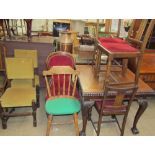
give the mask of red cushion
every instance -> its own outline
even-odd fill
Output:
[[[108,50],[112,52],[120,52],[118,53],[125,52],[136,52],[139,50],[127,44],[121,43],[114,43],[102,42],[101,45]]]
[[[111,38],[113,37],[105,38],[106,37],[102,38],[104,37],[98,39],[98,40],[101,44],[105,42],[114,43],[126,43],[128,42],[119,38]]]
[[[104,101],[96,101],[95,103],[95,107],[99,114],[101,107],[102,103],[103,105],[103,114],[106,114],[104,115],[109,114],[114,114],[121,113],[125,113],[127,109],[127,106],[122,104],[121,106],[114,106],[114,100],[105,100],[107,101],[102,102]]]
[[[70,58],[70,57],[62,55],[56,55],[51,57],[50,57],[48,61],[48,65],[47,63],[48,68],[49,68],[53,66],[71,66],[73,69],[75,65],[73,59]]]

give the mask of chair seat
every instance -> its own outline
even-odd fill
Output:
[[[23,87],[21,88],[26,87],[32,87],[33,83],[31,82],[34,82],[30,79],[31,80],[27,79],[15,79],[11,81],[11,86],[14,87]],[[39,79],[39,76],[37,75],[34,76],[35,86],[39,85],[38,86],[40,85]]]
[[[123,53],[127,52],[134,53],[139,51],[139,49],[133,47],[127,44],[121,43],[114,43],[106,42],[102,42],[101,45],[111,52],[116,53]]]
[[[126,105],[116,106],[114,106],[114,100],[107,100],[105,101],[104,102],[103,106],[103,110],[102,114],[104,115],[108,115],[109,113],[109,115],[114,114],[124,114],[127,110],[126,106],[127,107]],[[102,102],[103,101],[96,101],[95,103],[95,107],[99,114],[101,108]]]
[[[61,115],[72,114],[76,113],[80,111],[80,103],[77,99],[69,98],[54,98],[56,99],[47,100],[45,105],[45,109],[48,114],[55,115]]]
[[[27,88],[8,88],[5,92],[1,97],[0,100],[3,108],[4,107],[17,107],[32,106],[32,101],[36,101],[36,95],[35,88],[31,87]]]
[[[103,37],[105,38],[101,38],[97,39],[101,42],[100,43],[108,42],[111,43],[127,43],[127,41],[120,38],[115,38],[109,37],[107,38]]]

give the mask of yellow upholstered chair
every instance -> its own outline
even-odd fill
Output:
[[[34,85],[34,72],[32,60],[28,58],[6,58],[5,60],[6,68],[6,72],[7,78],[9,81],[14,80],[28,80],[32,81],[32,85],[27,87],[20,85],[19,87],[11,84],[6,90],[3,94],[0,99],[0,113],[2,121],[2,125],[3,129],[6,129],[7,127],[7,121],[9,117],[22,116],[27,116],[32,115],[33,117],[33,126],[35,126],[37,125],[36,116],[36,112],[37,106],[36,102],[37,102],[36,88]],[[27,107],[31,107],[32,108],[32,112],[26,112],[16,113],[12,113],[15,109],[16,108],[25,108],[25,106],[27,110]]]
[[[14,49],[14,57],[19,58],[28,58],[32,59],[34,70],[35,73],[34,78],[34,82],[36,87],[37,93],[38,98],[36,99],[39,99],[39,94],[40,84],[38,72],[38,57],[37,50],[21,49]],[[26,80],[21,79],[19,80],[12,80],[11,84],[15,87],[16,86],[27,86],[32,85],[32,80]],[[36,102],[39,103],[39,100]],[[40,106],[38,103],[38,107]]]
[[[0,97],[2,95],[6,87],[7,81],[5,70],[5,59],[7,52],[7,48],[2,44],[0,44]]]

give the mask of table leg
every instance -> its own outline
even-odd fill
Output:
[[[89,110],[92,106],[94,103],[95,102],[88,101],[84,102],[83,100],[82,107],[82,115],[83,123],[82,130],[80,132],[80,136],[86,136],[86,129],[88,118]]]
[[[131,129],[132,133],[134,134],[138,134],[139,132],[139,130],[137,128],[137,124],[141,116],[144,112],[146,109],[148,105],[148,102],[144,99],[138,101],[139,105],[139,107],[136,114],[134,119],[133,126]]]

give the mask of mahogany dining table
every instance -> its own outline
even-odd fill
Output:
[[[80,135],[86,135],[86,130],[87,122],[89,119],[89,110],[93,105],[95,100],[98,99],[102,99],[104,94],[104,76],[105,72],[100,72],[99,76],[96,76],[95,73],[94,68],[90,65],[76,65],[76,69],[79,70],[79,75],[78,80],[79,84],[79,88],[81,96],[82,108],[82,116],[83,124],[82,129],[80,133]],[[137,125],[138,121],[143,113],[146,109],[148,105],[147,98],[147,97],[155,95],[155,91],[144,82],[140,79],[139,78],[138,84],[138,88],[137,92],[135,96],[135,100],[138,103],[139,107],[134,118],[133,125],[131,129],[132,133],[134,134],[138,134],[139,132],[138,128],[137,130]],[[115,78],[115,82],[128,83],[132,83],[135,78],[135,74],[128,69],[125,75],[124,74],[122,75],[118,66],[113,66],[113,71],[111,72],[112,76],[113,77]],[[103,69],[107,67],[104,64]],[[112,79],[109,80],[112,82],[113,78]]]

